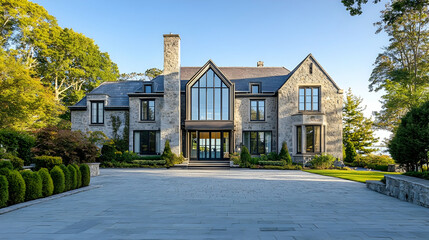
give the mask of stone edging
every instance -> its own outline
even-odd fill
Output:
[[[53,195],[48,197],[38,199],[25,202],[6,207],[2,208],[0,208],[0,215],[17,210],[23,208],[37,204],[56,199],[68,196],[82,192],[102,187],[102,185],[91,185],[89,186],[72,190],[58,194]]]

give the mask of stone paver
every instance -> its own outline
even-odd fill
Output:
[[[46,202],[0,215],[0,239],[197,239],[429,239],[429,209],[418,206],[368,190],[364,184],[297,171],[241,170],[206,170],[158,169],[120,170],[102,169],[100,176],[92,179],[92,184],[103,185],[99,188]]]

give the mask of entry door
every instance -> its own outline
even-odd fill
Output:
[[[200,160],[204,160],[213,159],[217,160],[222,158],[221,139],[221,132],[199,132],[199,153],[198,155]]]

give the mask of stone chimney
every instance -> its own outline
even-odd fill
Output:
[[[262,61],[258,61],[257,63],[257,67],[264,67],[264,62]]]
[[[164,69],[163,73],[164,77],[164,86],[163,109],[161,113],[161,143],[160,147],[161,153],[164,149],[166,140],[169,140],[172,152],[178,155],[181,153],[180,143],[181,139],[180,126],[181,116],[180,109],[180,36],[177,34],[170,34],[172,33],[163,35],[164,39]]]

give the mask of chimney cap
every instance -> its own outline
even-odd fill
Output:
[[[264,62],[262,61],[258,61],[257,63],[257,67],[264,67]]]
[[[178,34],[174,34],[170,33],[168,34],[164,34],[163,36],[164,38],[169,37],[178,37],[180,40],[180,35]]]

